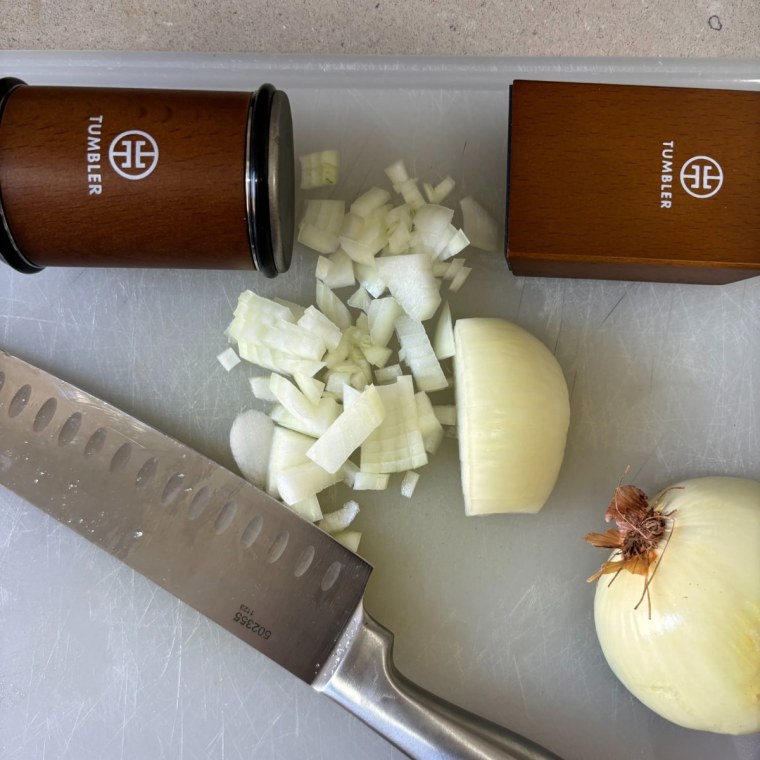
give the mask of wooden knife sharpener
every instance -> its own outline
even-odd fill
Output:
[[[514,275],[718,284],[732,282],[760,274],[760,92],[750,91],[516,80],[511,87],[507,219],[507,260]]]

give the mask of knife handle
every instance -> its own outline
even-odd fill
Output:
[[[397,670],[392,659],[393,634],[368,615],[360,604],[340,643],[315,682],[314,687],[341,705],[409,756],[421,760],[434,757],[440,760],[562,760],[558,756],[527,739],[483,718],[445,701],[414,684]]]

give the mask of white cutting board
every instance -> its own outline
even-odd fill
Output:
[[[660,719],[630,696],[609,671],[596,641],[592,617],[593,588],[584,582],[603,557],[582,541],[586,531],[599,529],[611,491],[629,466],[630,479],[651,493],[683,477],[723,473],[760,479],[760,279],[721,287],[513,278],[500,255],[467,256],[475,271],[463,290],[450,298],[454,316],[498,315],[518,322],[546,342],[560,361],[571,388],[572,418],[566,459],[554,494],[540,515],[463,518],[455,442],[450,440],[422,476],[412,503],[392,491],[361,497],[362,552],[375,566],[366,604],[371,612],[395,632],[399,668],[420,684],[538,741],[570,760],[759,760],[760,736],[731,738],[683,730]],[[93,760],[361,758],[383,760],[402,756],[357,721],[227,633],[5,490],[0,490],[0,756],[6,760]],[[340,147],[345,167],[337,194],[349,198],[370,184],[383,182],[383,166],[402,156],[419,178],[457,177],[461,194],[472,193],[504,220],[508,84],[517,77],[760,89],[760,62],[333,58],[11,53],[0,53],[0,73],[39,83],[253,89],[266,80],[287,91],[293,104],[297,152]],[[227,375],[215,361],[236,296],[243,288],[311,303],[315,257],[299,248],[291,272],[271,282],[253,274],[211,272],[49,270],[31,277],[0,269],[0,346],[58,374],[230,466],[226,437],[233,416],[251,404],[245,368]]]

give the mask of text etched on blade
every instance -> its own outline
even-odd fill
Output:
[[[271,636],[272,632],[254,619],[254,610],[243,604],[235,614],[232,620],[267,641]]]

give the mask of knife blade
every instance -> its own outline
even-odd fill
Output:
[[[392,634],[367,614],[361,601],[372,569],[369,563],[253,485],[199,453],[86,392],[0,350],[0,483],[160,586],[347,709],[413,758],[500,758],[504,760],[559,760],[557,756],[521,736],[427,693],[397,672],[392,661]]]

